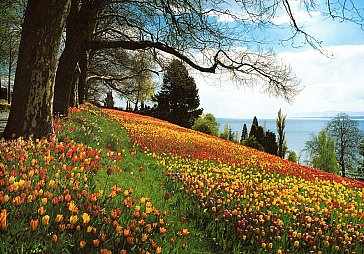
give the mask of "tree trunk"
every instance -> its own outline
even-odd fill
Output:
[[[7,100],[9,105],[11,101],[11,79],[13,60],[13,51],[12,46],[13,48],[11,34],[10,32],[10,38],[9,55],[8,72],[8,91]]]
[[[46,1],[38,0],[29,0],[25,14],[25,19],[23,25],[14,85],[13,90],[13,97],[8,121],[3,134],[6,139],[22,136],[27,137],[39,138],[47,136],[53,133],[53,111],[52,109],[55,73],[61,37],[68,14],[71,0],[50,0]]]
[[[67,23],[67,30],[65,47],[60,59],[57,71],[54,96],[54,113],[67,116],[73,84],[72,79],[76,66],[86,51],[86,47],[94,31],[96,23],[96,17],[104,4],[104,0],[87,1],[73,0],[71,10]],[[80,8],[81,1],[82,3]]]
[[[80,73],[79,81],[78,86],[78,93],[79,103],[82,104],[85,102],[87,93],[87,76],[88,70],[89,56],[89,52],[87,51],[85,51],[81,58],[79,63],[81,72]]]
[[[78,94],[78,86],[80,75],[80,69],[78,65],[77,66],[74,73],[73,78],[73,82],[71,95],[70,100],[70,107],[76,107],[76,109],[79,105]]]

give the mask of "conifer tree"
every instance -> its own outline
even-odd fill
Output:
[[[156,110],[156,117],[184,127],[191,128],[195,120],[201,115],[203,110],[199,109],[200,103],[198,92],[194,78],[190,76],[187,69],[181,60],[173,59],[166,69],[161,90],[156,96],[157,105]]]
[[[254,116],[253,121],[249,135],[250,138],[254,136],[256,140],[259,144],[261,144],[263,143],[264,135],[264,131],[262,126],[259,126],[259,124],[256,116]]]
[[[273,155],[277,155],[278,151],[278,145],[277,147],[276,137],[275,133],[274,133],[269,130],[265,132],[265,134],[262,145],[264,147],[264,151],[268,153]]]
[[[240,143],[243,143],[244,140],[248,138],[247,125],[244,123],[242,131],[241,140],[240,138]]]

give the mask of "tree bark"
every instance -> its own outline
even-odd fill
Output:
[[[80,73],[79,81],[78,86],[78,95],[79,103],[82,104],[84,103],[87,98],[87,89],[88,91],[87,82],[88,65],[89,61],[89,52],[87,51],[85,51],[81,58],[79,63],[81,72]]]
[[[70,104],[70,98],[73,86],[72,78],[77,64],[80,60],[87,49],[86,47],[94,31],[96,23],[96,17],[104,4],[104,0],[87,1],[73,0],[69,17],[66,26],[67,30],[65,47],[59,61],[56,77],[54,96],[54,113],[62,115],[68,115],[68,108]]]
[[[73,79],[72,90],[70,100],[70,107],[76,107],[76,109],[79,105],[78,92],[78,85],[80,77],[80,69],[78,65],[77,65],[75,70],[74,72]]]
[[[13,92],[13,98],[8,121],[3,136],[8,139],[20,136],[38,138],[45,137],[53,133],[53,97],[55,74],[58,55],[61,39],[61,37],[68,14],[71,0],[50,0],[46,1],[38,0],[29,0],[25,14],[25,19],[23,25],[14,85]]]

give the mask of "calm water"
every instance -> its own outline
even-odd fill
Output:
[[[303,118],[286,118],[286,127],[285,129],[288,149],[295,151],[298,156],[304,148],[305,142],[311,139],[312,135],[317,135],[326,125],[332,118],[328,117],[307,117]],[[242,131],[243,124],[246,123],[249,133],[252,123],[252,119],[237,119],[217,118],[217,120],[220,124],[220,132],[222,132],[226,123],[232,128],[233,132],[238,131],[239,133],[239,139]],[[258,119],[259,125],[264,126],[265,123],[266,128],[276,133],[276,124],[275,119]],[[359,128],[364,132],[364,116],[360,117],[351,117],[352,120],[356,120],[359,124]]]

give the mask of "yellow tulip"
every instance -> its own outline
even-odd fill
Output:
[[[83,213],[82,217],[84,225],[85,224],[87,224],[90,220],[90,215],[86,214],[88,213]]]
[[[44,217],[43,215],[42,222],[43,225],[48,225],[49,224],[50,216],[49,215],[45,215]]]
[[[69,220],[72,225],[76,224],[76,223],[78,219],[77,215],[74,215],[70,216]]]

